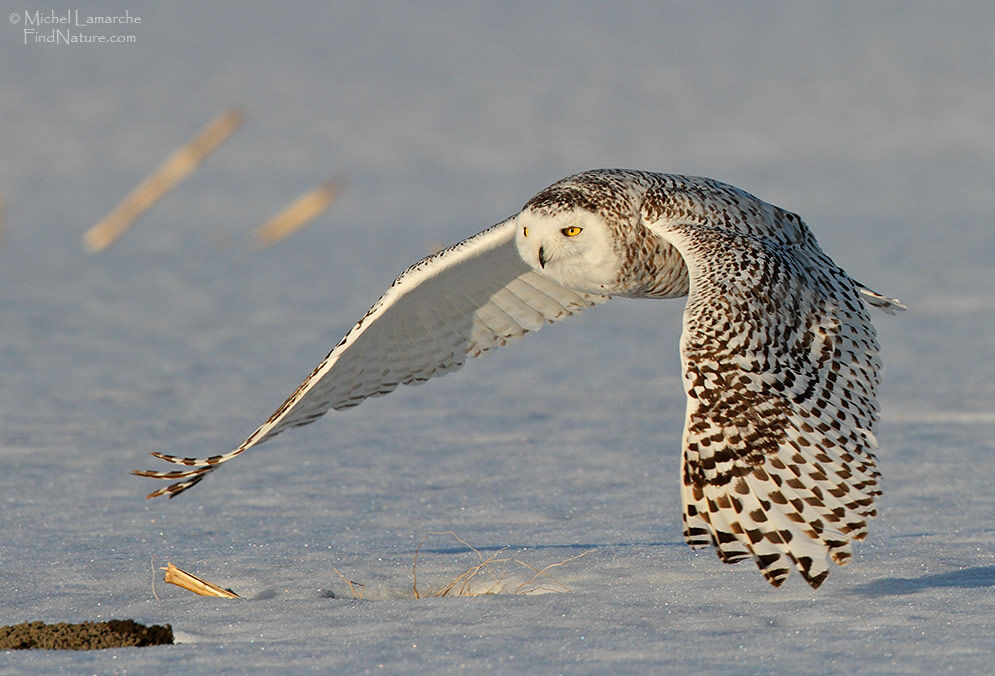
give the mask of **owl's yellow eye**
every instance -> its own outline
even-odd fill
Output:
[[[580,234],[583,229],[581,227],[573,226],[561,229],[561,233],[565,236],[570,237],[574,237]]]
[[[528,236],[528,229],[526,225],[524,228],[523,226],[523,236],[526,237]]]

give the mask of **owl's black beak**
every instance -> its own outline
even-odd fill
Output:
[[[548,259],[545,254],[544,249],[541,245],[538,252],[538,257],[539,263],[541,268],[544,268],[546,263]]]

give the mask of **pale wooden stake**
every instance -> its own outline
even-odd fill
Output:
[[[237,594],[231,591],[220,587],[183,571],[170,563],[167,563],[167,567],[160,570],[166,570],[164,581],[181,587],[200,595],[228,598],[240,598]]]
[[[244,114],[237,108],[232,108],[221,114],[211,122],[191,141],[179,149],[142,183],[127,195],[123,201],[102,220],[84,234],[84,247],[93,254],[107,247],[131,225],[133,221],[190,173],[244,121]]]
[[[333,179],[326,182],[314,190],[302,196],[289,205],[282,211],[254,230],[251,235],[254,248],[261,250],[269,247],[297,231],[327,208],[342,191],[343,185],[341,181]]]

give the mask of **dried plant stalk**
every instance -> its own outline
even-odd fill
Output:
[[[166,570],[164,581],[181,587],[200,595],[227,598],[241,598],[231,590],[222,588],[214,584],[186,572],[178,568],[171,563],[167,563],[167,567],[160,570]]]
[[[211,122],[191,141],[179,149],[160,166],[157,170],[135,189],[110,213],[84,235],[84,247],[93,254],[106,248],[131,225],[133,221],[190,173],[243,122],[244,116],[240,109],[232,108],[223,113]]]
[[[494,569],[505,563],[517,564],[533,572],[532,577],[517,586],[512,593],[516,595],[527,595],[542,591],[572,593],[571,589],[551,575],[548,571],[583,557],[595,550],[591,549],[558,562],[550,564],[540,569],[516,558],[500,556],[509,548],[502,548],[487,558],[482,555],[480,551],[451,531],[426,533],[416,548],[412,565],[413,591],[415,599],[454,596],[477,596],[498,593],[507,575],[502,574],[489,588],[482,592],[473,592],[470,585],[478,575],[487,569]],[[451,536],[477,555],[479,562],[438,590],[425,593],[418,591],[417,570],[418,558],[422,547],[429,536]],[[541,587],[536,582],[542,578],[551,581],[555,587]]]
[[[278,214],[254,230],[251,236],[254,242],[254,247],[258,250],[264,249],[291,235],[317,216],[329,206],[342,191],[342,181],[332,179],[326,182],[316,189],[300,197]]]
[[[356,581],[347,579],[338,569],[333,567],[333,569],[348,587],[354,599],[362,600],[365,592],[365,585]],[[360,588],[359,589],[358,593],[356,587]]]
[[[535,573],[529,580],[519,585],[516,589],[515,594],[528,594],[543,589],[539,587],[528,588],[531,584],[541,577],[547,577],[557,585],[568,593],[572,593],[569,587],[557,580],[548,573],[549,569],[565,565],[565,564],[583,557],[596,550],[592,548],[574,556],[555,563],[550,564],[541,569],[537,569],[521,560],[514,560],[521,565],[531,570]]]

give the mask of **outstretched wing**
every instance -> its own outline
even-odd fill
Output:
[[[781,585],[793,564],[814,588],[828,575],[828,557],[842,566],[851,556],[850,541],[866,536],[866,519],[875,515],[874,498],[879,495],[873,429],[877,417],[878,343],[861,297],[863,289],[811,242],[797,244],[706,225],[674,225],[661,221],[648,226],[678,248],[689,268],[690,286],[680,347],[688,403],[683,441],[682,495],[685,539],[692,546],[712,544],[724,562],[753,558],[769,583]]]
[[[194,469],[167,472],[135,471],[136,475],[177,481],[146,496],[176,495],[199,482],[207,473],[249,448],[268,439],[287,428],[311,423],[329,410],[355,406],[368,397],[387,394],[401,384],[418,384],[461,368],[468,355],[474,357],[516,341],[529,332],[607,299],[607,297],[570,290],[533,272],[521,259],[514,244],[515,224],[513,217],[411,266],[393,282],[386,292],[281,406],[234,451],[207,458],[181,458],[153,452],[160,459]]]

